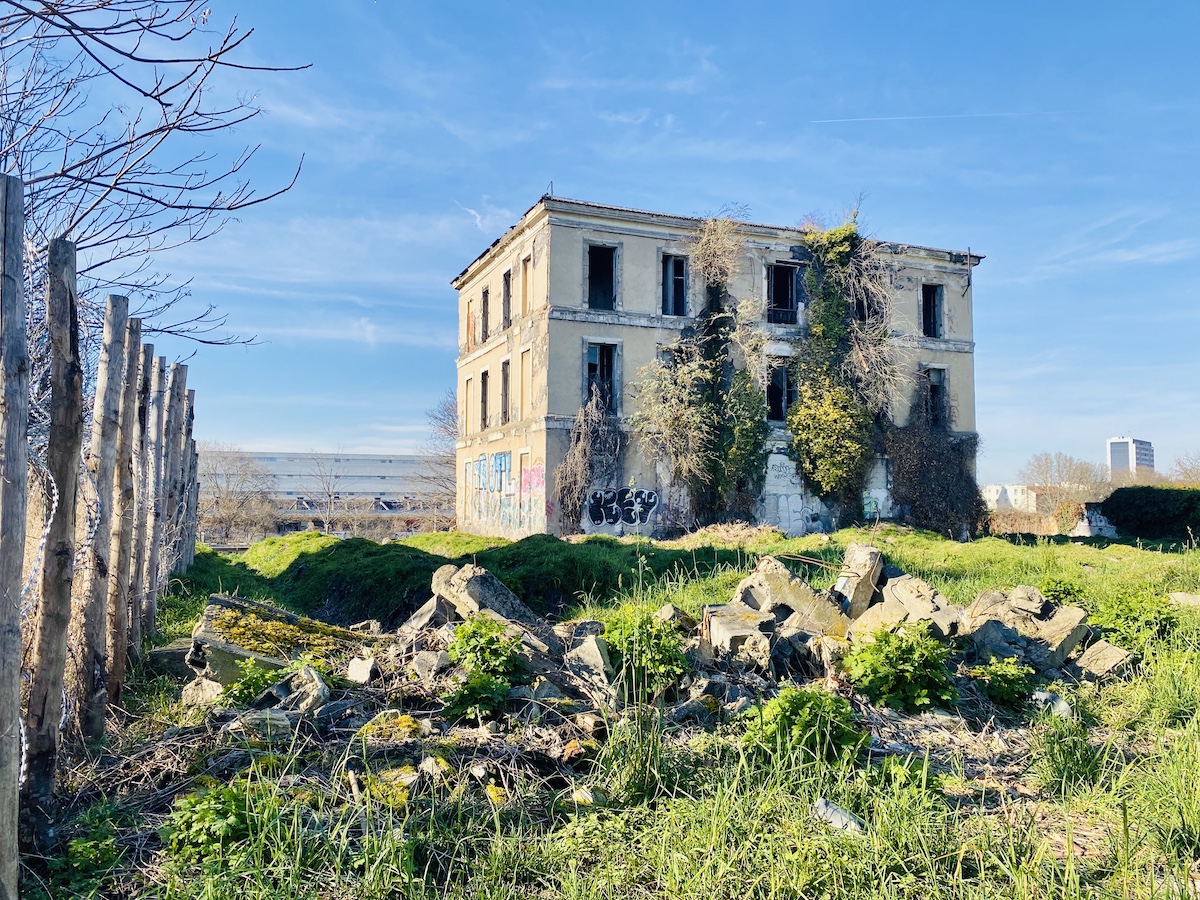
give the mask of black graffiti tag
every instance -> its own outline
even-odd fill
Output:
[[[588,516],[593,525],[615,525],[622,522],[627,525],[646,524],[650,516],[658,503],[658,493],[653,490],[623,488],[618,490],[596,490],[591,492],[588,505]]]

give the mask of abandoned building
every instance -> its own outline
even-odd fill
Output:
[[[451,282],[459,297],[457,490],[456,511],[460,529],[510,537],[564,531],[555,509],[554,471],[567,452],[573,418],[595,387],[624,429],[636,407],[635,373],[692,324],[705,303],[705,285],[690,271],[689,254],[703,220],[545,196]],[[975,430],[971,268],[981,261],[981,255],[884,242],[893,286],[892,337],[937,408],[950,411],[943,427],[968,435]],[[728,288],[733,297],[761,297],[766,306],[761,327],[768,337],[767,353],[779,360],[766,387],[771,434],[767,476],[757,518],[795,535],[828,528],[831,511],[806,486],[788,452],[787,409],[793,398],[786,362],[805,323],[804,264],[796,252],[803,233],[795,228],[742,224],[743,258]],[[623,469],[612,483],[589,488],[580,525],[587,532],[654,534],[675,522],[671,489],[633,443],[622,457]],[[864,497],[866,511],[886,517],[892,513],[887,460],[880,457],[873,468]],[[895,397],[891,407],[893,420],[904,423],[912,397]]]

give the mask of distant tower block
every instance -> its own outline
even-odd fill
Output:
[[[1136,475],[1139,470],[1154,471],[1154,452],[1151,442],[1123,436],[1108,439],[1107,444],[1110,479],[1120,474]]]

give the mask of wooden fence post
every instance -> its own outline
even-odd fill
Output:
[[[187,366],[174,363],[171,367],[165,411],[166,421],[163,434],[164,445],[163,492],[164,499],[162,512],[163,528],[162,554],[159,562],[160,578],[160,588],[168,575],[175,571],[176,553],[179,544],[178,525],[178,512],[181,484],[182,447],[181,440],[185,411]]]
[[[51,405],[47,466],[59,499],[48,528],[44,567],[41,573],[41,600],[33,627],[30,689],[26,716],[26,780],[21,794],[26,836],[36,849],[45,849],[49,843],[49,830],[54,814],[53,785],[61,740],[62,700],[75,554],[76,499],[83,428],[83,371],[80,356],[74,243],[59,238],[48,243],[46,312],[51,352]]]
[[[103,736],[107,703],[106,614],[113,484],[124,367],[124,348],[128,309],[127,297],[108,295],[102,345],[100,356],[88,467],[96,490],[98,512],[96,530],[89,546],[72,627],[69,691],[73,716],[80,735],[87,740],[97,740]]]
[[[142,582],[143,634],[152,634],[156,628],[157,597],[163,535],[164,445],[165,412],[168,383],[165,357],[157,357],[151,373],[151,384],[148,411],[147,482],[147,546],[144,572]]]
[[[148,453],[150,444],[149,427],[151,376],[154,365],[154,346],[147,344],[142,346],[138,384],[135,435],[133,451],[133,468],[135,488],[135,509],[129,594],[130,608],[128,646],[135,654],[141,651],[143,640],[142,622],[145,588],[145,562],[149,514],[152,501],[147,495],[150,476]]]
[[[3,175],[0,179],[0,335],[0,535],[4,535],[0,545],[0,900],[18,900],[19,861],[17,836],[21,758],[20,676],[21,644],[20,616],[27,499],[29,361],[27,344],[23,273],[23,185],[19,178]]]
[[[107,627],[106,640],[108,663],[106,674],[108,701],[112,705],[120,702],[125,676],[128,633],[130,568],[135,505],[132,456],[140,356],[141,321],[129,318],[126,329],[124,369],[116,445],[116,468],[112,504],[107,595]]]

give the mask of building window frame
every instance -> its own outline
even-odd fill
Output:
[[[771,324],[786,325],[798,325],[800,320],[800,310],[805,304],[806,296],[804,283],[808,266],[791,261],[779,260],[765,264],[764,281],[767,323]]]
[[[661,312],[663,316],[685,317],[689,314],[690,262],[688,255],[661,250],[659,254],[659,292],[661,299]]]
[[[489,427],[489,423],[488,419],[489,415],[488,403],[489,383],[490,376],[489,370],[485,369],[480,372],[479,393],[479,411],[480,431],[486,431]]]
[[[510,269],[502,273],[502,295],[501,318],[501,330],[509,328],[512,323],[512,270]]]
[[[944,298],[945,294],[944,285],[940,283],[927,283],[923,282],[920,287],[920,326],[922,336],[929,338],[940,339],[945,337],[944,317],[945,305]]]
[[[583,243],[582,295],[584,308],[601,312],[612,312],[622,309],[622,280],[621,275],[623,246],[621,242],[587,239]],[[605,298],[598,295],[593,301],[593,287],[603,287],[601,279],[593,282],[593,249],[611,252],[612,266],[611,301],[610,305],[604,305]]]
[[[510,411],[511,389],[511,373],[510,358],[505,358],[501,363],[500,394],[500,425],[508,425],[511,418]]]
[[[480,343],[482,344],[487,342],[489,338],[490,299],[490,287],[484,287],[481,292],[480,329]]]
[[[581,406],[590,400],[592,382],[601,381],[601,395],[607,411],[611,414],[619,416],[622,411],[622,376],[623,340],[606,336],[584,336],[582,340],[582,365]],[[597,352],[592,355],[593,347]],[[603,386],[607,381],[607,389]]]

